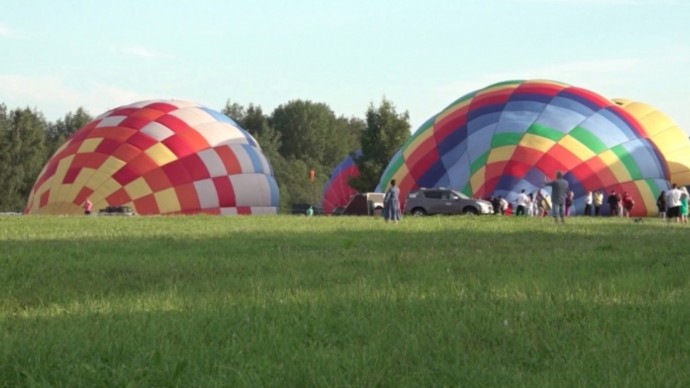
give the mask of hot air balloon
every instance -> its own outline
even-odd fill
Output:
[[[628,112],[613,102],[589,90],[553,81],[532,80],[497,83],[465,95],[431,118],[416,131],[393,157],[380,179],[379,190],[393,177],[398,181],[402,196],[419,187],[451,187],[473,197],[500,195],[513,202],[522,189],[530,193],[543,186],[544,177],[552,178],[557,171],[562,171],[574,194],[574,204],[577,209],[583,209],[586,192],[602,189],[627,192],[635,198],[636,205],[632,215],[656,215],[655,200],[660,191],[668,188],[669,171],[667,161],[642,124]]]
[[[73,134],[48,161],[39,176],[30,194],[25,211],[28,214],[76,214],[81,212],[81,206],[88,197],[96,209],[118,206],[128,206],[141,215],[166,214],[276,214],[279,201],[279,192],[271,167],[254,138],[228,117],[218,112],[191,102],[172,100],[154,100],[135,103],[108,111]]]
[[[359,169],[354,161],[362,155],[362,150],[358,150],[353,153],[346,156],[332,171],[329,179],[324,186],[323,193],[322,206],[325,214],[331,214],[334,209],[346,206],[352,197],[357,191],[349,185],[348,178],[359,176]]]
[[[666,159],[668,163],[671,182],[676,183],[683,186],[690,185],[690,140],[685,132],[666,114],[652,106],[641,102],[618,98],[612,100],[639,121],[649,135],[651,140],[655,143]]]

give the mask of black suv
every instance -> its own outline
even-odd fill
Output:
[[[451,189],[443,188],[437,188],[431,189],[423,188],[418,190],[410,192],[405,202],[404,213],[411,214],[416,216],[438,214],[493,214],[493,208],[490,202],[482,199],[472,199],[463,194]]]

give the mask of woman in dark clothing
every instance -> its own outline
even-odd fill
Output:
[[[666,214],[666,195],[665,191],[662,190],[658,198],[656,203],[658,208],[658,216],[664,218],[665,218]]]
[[[570,210],[573,204],[574,194],[574,192],[573,191],[569,191],[566,197],[565,202],[565,214],[566,216],[570,216]]]
[[[607,202],[610,208],[610,216],[618,216],[620,211],[619,206],[621,200],[617,193],[613,189],[607,199]]]

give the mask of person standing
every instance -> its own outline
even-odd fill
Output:
[[[602,190],[596,191],[594,194],[593,202],[594,204],[594,212],[595,216],[599,216],[601,211],[601,207],[603,204],[604,193],[603,188]]]
[[[545,216],[544,215],[545,210],[544,201],[545,199],[541,191],[541,189],[537,189],[537,190],[534,195],[534,202],[536,207],[536,211],[535,215],[541,217]]]
[[[666,218],[667,222],[671,222],[672,218],[676,222],[680,222],[681,213],[680,213],[682,192],[678,188],[676,183],[672,183],[672,189],[668,191],[666,195],[667,213]]]
[[[526,214],[526,210],[529,203],[529,198],[524,189],[523,189],[517,198],[517,207],[515,215],[517,216]]]
[[[499,201],[500,213],[501,215],[505,215],[509,205],[507,200],[500,195],[498,197]]]
[[[527,209],[528,216],[532,217],[536,215],[537,211],[537,205],[535,201],[535,198],[533,193],[528,194],[529,202]]]
[[[573,204],[574,198],[574,193],[573,191],[569,191],[566,196],[565,203],[565,215],[569,217],[571,215],[570,212]]]
[[[611,190],[611,191],[607,199],[607,202],[609,206],[609,215],[612,216],[618,216],[620,213],[619,207],[620,203],[620,198],[616,192],[614,191],[616,190]]]
[[[89,198],[87,197],[83,204],[84,213],[85,215],[89,215],[91,214],[93,205]]]
[[[492,205],[494,215],[498,215],[501,214],[500,209],[500,200],[498,196],[492,196],[490,201]]]
[[[683,185],[680,189],[681,193],[680,203],[681,201],[680,210],[680,222],[683,223],[687,223],[688,221],[688,215],[689,211],[688,206],[688,199],[689,195],[686,187],[684,186]]]
[[[384,218],[386,222],[391,221],[394,223],[398,223],[401,218],[400,204],[399,199],[400,191],[396,184],[396,180],[392,179],[390,182],[390,187],[387,191],[384,198]]]
[[[635,203],[633,199],[628,192],[624,192],[622,199],[623,217],[629,218],[630,217],[630,213],[633,208]]]
[[[584,215],[586,216],[590,216],[592,215],[592,211],[593,195],[592,191],[588,191],[585,197],[585,202]]]
[[[560,222],[564,224],[565,220],[564,218],[565,212],[565,202],[569,187],[568,182],[563,177],[561,172],[557,170],[554,180],[548,181],[547,177],[544,177],[545,183],[546,186],[550,186],[552,190],[551,198],[552,202],[552,214],[556,223]]]
[[[551,211],[552,209],[552,202],[551,198],[547,192],[546,194],[545,192],[543,201],[544,207],[544,212],[542,216],[543,217],[547,216]]]
[[[663,189],[658,197],[656,204],[658,208],[658,217],[660,217],[663,219],[667,218],[666,217],[666,193]]]

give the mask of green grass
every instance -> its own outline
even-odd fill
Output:
[[[118,387],[261,386],[301,387],[318,386],[456,386],[479,387],[510,386],[685,386],[690,379],[690,263],[688,259],[690,227],[648,219],[641,223],[615,218],[572,218],[567,225],[555,225],[549,220],[508,217],[447,217],[407,218],[397,225],[383,223],[381,219],[361,217],[30,217],[0,217],[0,386]]]

